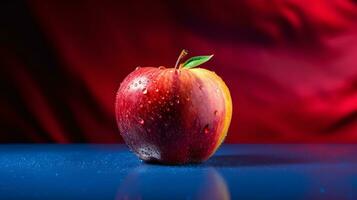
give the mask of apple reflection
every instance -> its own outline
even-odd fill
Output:
[[[185,168],[177,167],[151,166],[145,165],[134,169],[128,175],[122,182],[118,190],[116,197],[117,200],[138,199],[209,199],[226,200],[230,199],[230,194],[226,183],[222,176],[213,168]]]

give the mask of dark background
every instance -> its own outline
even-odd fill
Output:
[[[313,0],[309,1],[289,0],[252,0],[188,1],[7,1],[0,3],[0,142],[88,142],[109,143],[122,141],[115,123],[114,110],[115,93],[121,81],[137,66],[172,66],[182,48],[188,49],[191,55],[215,54],[213,60],[206,64],[206,68],[214,71],[224,79],[231,91],[234,109],[231,127],[226,141],[231,143],[292,142],[357,142],[357,1],[339,0]]]

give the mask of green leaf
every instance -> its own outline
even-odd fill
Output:
[[[199,56],[193,57],[189,59],[182,64],[182,68],[186,68],[188,69],[196,67],[210,60],[213,56],[214,55],[208,55],[204,56]]]

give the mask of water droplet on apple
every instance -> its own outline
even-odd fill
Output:
[[[161,104],[161,101],[158,101],[158,104]]]
[[[169,103],[172,107],[174,104],[173,102],[169,102]]]
[[[147,94],[148,91],[147,88],[143,88],[142,92],[143,94]]]
[[[204,129],[203,129],[205,134],[208,134],[210,130],[209,129],[209,125],[207,125],[209,124],[205,125]]]
[[[139,118],[138,122],[142,125],[145,123],[143,119]]]
[[[159,91],[158,87],[156,90],[155,88],[155,92],[159,92]]]
[[[187,96],[186,101],[190,101],[190,98],[188,97]]]
[[[165,109],[169,112],[170,110],[170,108]]]
[[[180,100],[177,100],[176,103],[179,104],[180,102]]]
[[[159,114],[158,116],[161,120],[162,117],[163,116]]]
[[[129,115],[127,114],[125,116],[127,119]]]
[[[142,67],[138,66],[135,68],[135,71],[141,68]]]
[[[163,96],[160,98],[163,100],[166,98]]]
[[[161,70],[166,69],[164,66],[159,66],[160,71]]]
[[[216,109],[214,112],[214,115],[217,115],[218,113],[218,111]]]
[[[143,105],[141,104],[138,106],[141,108],[143,108]]]
[[[149,104],[153,103],[149,100],[148,103]]]

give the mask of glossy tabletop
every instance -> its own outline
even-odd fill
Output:
[[[357,199],[357,145],[272,145],[223,145],[210,160],[202,164],[179,166],[150,165],[142,162],[123,145],[0,145],[0,199]]]

